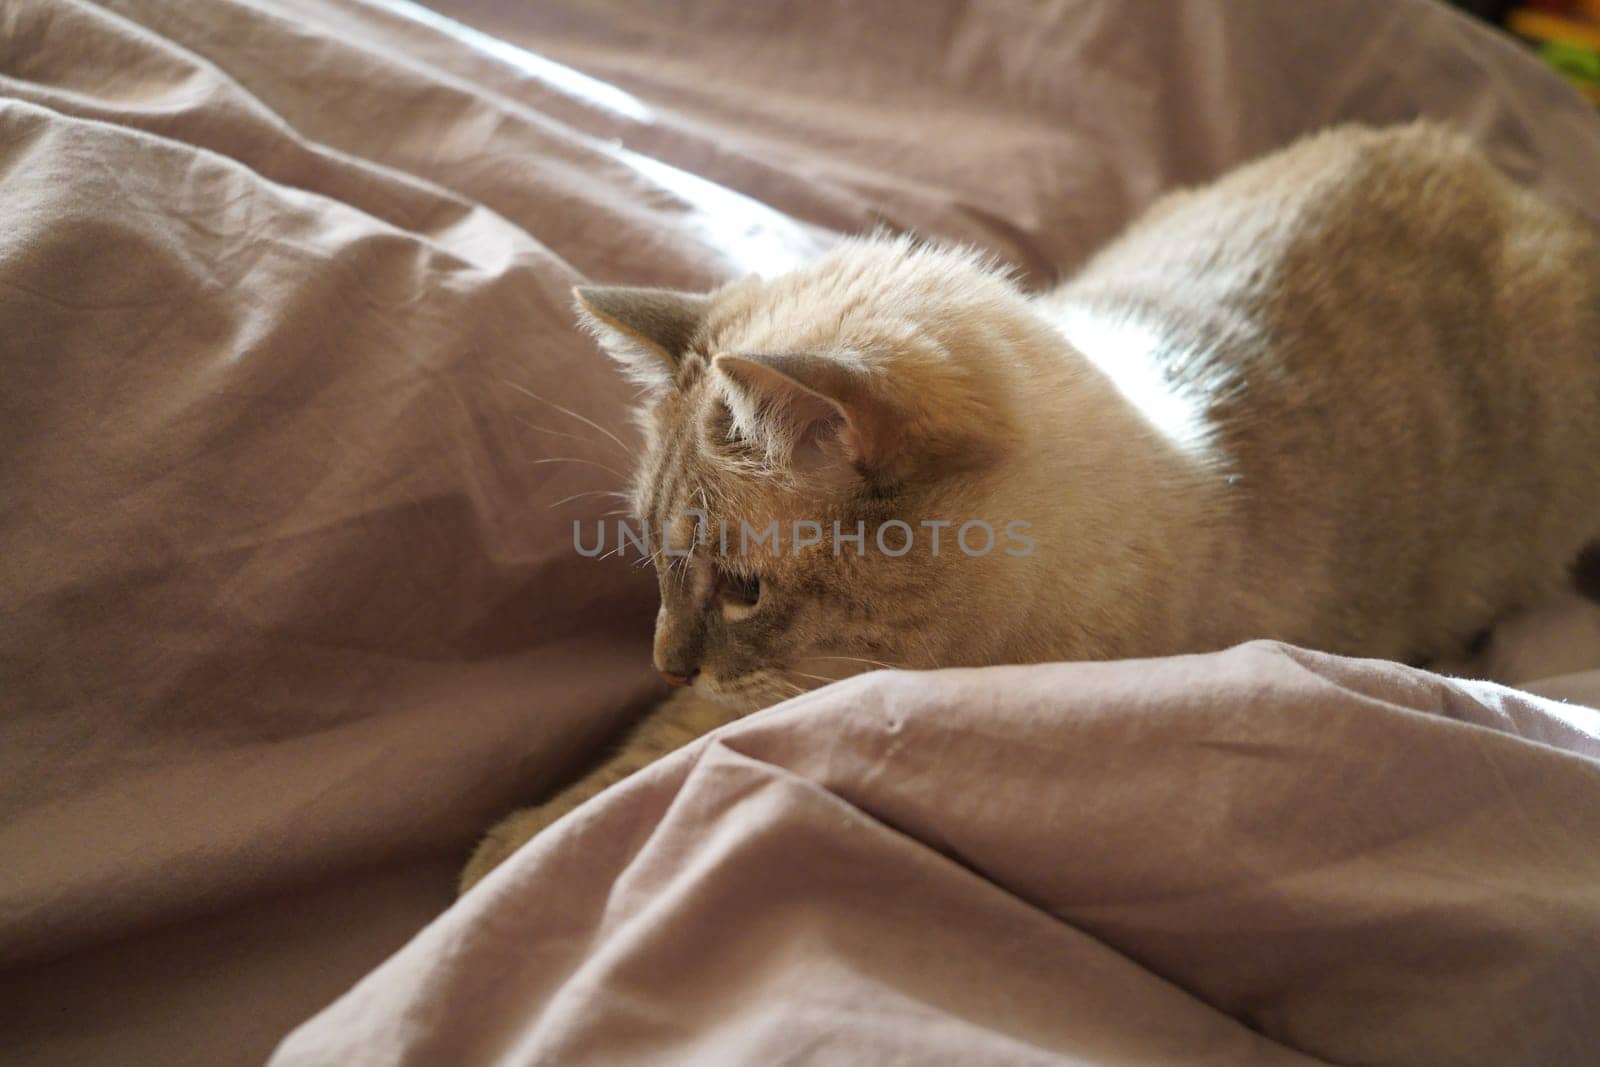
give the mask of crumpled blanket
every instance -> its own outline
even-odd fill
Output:
[[[567,290],[581,280],[695,287],[799,262],[841,234],[884,225],[978,244],[1015,263],[1030,285],[1067,273],[1165,187],[1201,180],[1326,122],[1433,116],[1465,128],[1512,174],[1600,220],[1600,125],[1573,94],[1504,39],[1424,0],[1328,0],[1317,20],[1278,0],[814,3],[438,0],[433,10],[399,0],[8,0],[0,6],[0,1027],[9,1063],[252,1063],[448,907],[453,876],[482,828],[569,774],[657,691],[648,652],[655,583],[645,570],[572,552],[570,524],[612,511],[631,447],[627,386],[573,327]],[[1149,959],[1074,916],[1047,925],[1124,979],[1146,985]],[[1249,1022],[1250,1005],[1150,969],[1173,988],[1146,1004],[1210,1003]],[[506,887],[448,915],[492,941]],[[1029,934],[987,949],[1033,968],[1072,968],[1025,952]],[[935,967],[885,932],[885,967]],[[1022,1000],[1014,1023],[977,1011],[973,1030],[1028,1034]],[[853,825],[896,825],[794,786]],[[1213,1015],[1174,1007],[1203,1032],[1238,1033]],[[1528,990],[1503,988],[1478,998],[1520,1005]],[[801,722],[786,709],[741,729]],[[935,926],[956,938],[966,903]],[[535,852],[511,882],[547,868]],[[428,1031],[433,1014],[394,1029]]]

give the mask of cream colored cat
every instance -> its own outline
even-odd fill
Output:
[[[1415,661],[1450,653],[1503,613],[1559,588],[1580,548],[1600,535],[1600,241],[1587,223],[1515,187],[1460,138],[1433,126],[1342,128],[1311,137],[1197,190],[1169,195],[1064,286],[1030,297],[978,256],[894,239],[849,240],[812,266],[770,281],[743,279],[707,295],[599,287],[577,291],[581,318],[648,393],[642,416],[647,439],[632,498],[637,515],[689,546],[703,512],[710,541],[682,560],[657,556],[662,602],[655,639],[655,665],[682,688],[637,727],[614,758],[543,805],[514,814],[490,832],[461,879],[466,889],[540,829],[607,785],[712,728],[826,680],[882,664],[922,667],[1182,654],[1266,636],[1334,652]],[[786,535],[796,520],[867,532],[864,555],[829,536],[796,552],[721,550],[715,530],[777,523]],[[1022,531],[1033,549],[969,554],[951,545],[959,525],[977,520]],[[881,552],[872,532],[898,518],[917,536],[904,556]]]

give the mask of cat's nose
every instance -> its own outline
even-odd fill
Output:
[[[701,672],[697,667],[691,669],[686,673],[677,673],[665,670],[659,672],[661,676],[669,686],[681,688],[689,686]]]

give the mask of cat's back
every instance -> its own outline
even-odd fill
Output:
[[[1416,124],[1383,130],[1343,127],[1307,139],[1206,186],[1168,196],[1045,303],[1150,323],[1166,341],[1154,354],[1176,386],[1202,395],[1221,458],[1233,477],[1229,498],[1255,562],[1261,595],[1299,596],[1307,602],[1307,643],[1408,656],[1442,618],[1468,619],[1533,594],[1600,526],[1600,242],[1589,223],[1515,185],[1463,138],[1437,126]],[[1374,620],[1396,620],[1387,634],[1370,632]]]
[[[1563,280],[1551,297],[1592,304],[1600,260],[1600,243],[1593,227],[1573,213],[1546,202],[1510,181],[1467,138],[1438,124],[1421,122],[1388,128],[1341,126],[1318,133],[1237,169],[1208,185],[1175,191],[1159,199],[1051,298],[1114,300],[1131,309],[1148,300],[1152,309],[1168,316],[1215,307],[1258,315],[1264,306],[1300,300],[1341,307],[1360,297],[1394,303],[1429,299],[1426,291],[1451,276],[1507,285],[1519,296],[1517,279]]]

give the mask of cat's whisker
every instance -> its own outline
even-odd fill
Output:
[[[885,669],[898,670],[904,670],[913,669],[903,665],[893,664],[878,660],[859,657],[831,655],[818,655],[814,654],[805,657],[809,659],[851,661]]]
[[[612,467],[598,461],[577,457],[553,457],[529,461],[529,465],[540,465],[566,462],[583,464],[593,466],[606,471],[621,479],[626,480],[626,475]]]
[[[634,458],[634,451],[616,434],[588,417],[554,402],[533,392],[520,384],[503,377],[499,379],[502,383],[523,394],[589,426],[600,432],[617,445],[630,460]]]
[[[572,494],[546,506],[551,509],[581,498],[593,496],[610,496],[626,500],[627,494],[612,490],[590,490]]]
[[[769,695],[776,693],[781,694],[783,699],[804,694],[813,690],[814,687],[799,684],[792,680],[769,672],[761,688]],[[783,671],[779,667],[778,672]]]
[[[830,684],[841,679],[839,679],[809,673],[790,668],[781,668],[787,673],[826,684]]]
[[[596,439],[539,425],[519,415],[513,414],[512,418],[526,428],[553,436],[569,439],[585,445],[594,445],[598,443]]]

